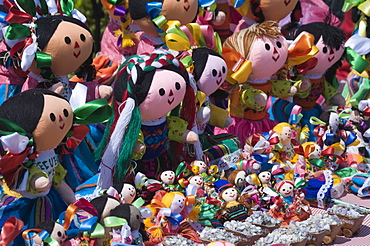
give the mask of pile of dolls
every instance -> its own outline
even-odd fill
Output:
[[[363,198],[370,195],[370,142],[369,58],[370,48],[367,7],[369,0],[343,4],[342,14],[352,11],[356,29],[347,36],[338,26],[340,21],[322,0],[248,0],[244,1],[208,0],[161,0],[156,2],[147,0],[101,0],[110,20],[104,32],[99,53],[93,56],[94,42],[86,17],[76,9],[73,0],[5,0],[1,2],[0,37],[0,220],[0,245],[104,246],[109,245],[270,245],[276,243],[300,243],[314,240],[315,234],[330,234],[332,226],[341,226],[339,217],[348,212],[353,217],[363,219],[367,211],[329,207],[350,191]],[[344,89],[339,89],[336,73],[344,60],[350,65],[350,72]],[[312,206],[329,210],[329,215],[312,215]]]

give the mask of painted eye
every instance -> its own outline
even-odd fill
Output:
[[[82,42],[83,40],[83,43],[86,39],[86,38],[84,34],[80,34],[80,38]]]
[[[212,70],[212,74],[215,78],[217,75],[217,70],[215,69]]]
[[[270,45],[266,43],[265,46],[265,48],[266,50],[270,50]]]
[[[229,194],[227,193],[229,192],[225,192],[225,195]]]
[[[62,237],[62,232],[60,231],[57,232],[58,237]]]
[[[281,48],[282,46],[281,42],[279,41],[277,41],[276,44],[278,48]]]
[[[328,52],[328,48],[326,46],[322,49],[323,53],[327,53]]]
[[[285,189],[282,190],[285,191]]]
[[[50,118],[53,123],[56,119],[56,117],[54,113],[50,113]]]
[[[179,82],[176,82],[175,85],[176,90],[180,90],[181,86]]]
[[[181,200],[178,200],[179,203],[181,203]]]
[[[70,44],[71,42],[71,40],[68,36],[64,38],[64,40],[66,44]]]
[[[167,176],[167,174],[164,175]]]
[[[340,48],[340,46],[339,46],[336,48],[337,52]]]
[[[226,69],[224,65],[222,68],[222,72],[225,73],[226,71]]]
[[[140,218],[140,216],[138,215],[136,215],[137,220],[141,219]]]
[[[165,93],[165,91],[162,87],[159,91],[160,96],[163,96]]]
[[[67,109],[64,109],[63,112],[64,116],[67,117],[69,116],[69,113]]]

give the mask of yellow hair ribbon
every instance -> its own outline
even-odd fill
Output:
[[[244,58],[240,53],[236,51],[229,48],[223,47],[222,55],[228,67],[228,71],[227,80],[229,83],[234,84],[237,82],[242,83],[246,82],[249,76],[252,72],[252,63]]]

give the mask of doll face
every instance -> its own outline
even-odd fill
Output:
[[[323,43],[323,41],[322,36],[318,41],[316,45],[319,50],[319,51],[315,56],[317,59],[317,65],[312,69],[307,72],[308,75],[312,74],[313,75],[324,74],[326,71],[328,69],[338,61],[341,57],[344,51],[344,49],[343,45],[338,49],[328,47],[328,46]]]
[[[201,161],[194,161],[193,164],[193,166],[195,166],[199,167],[199,173],[205,173],[207,170],[207,164],[205,162]]]
[[[331,126],[332,130],[332,132],[336,132],[336,129],[337,131],[339,124],[339,120],[340,122],[338,114],[334,112],[331,112],[329,118],[329,125]]]
[[[63,226],[58,223],[55,223],[53,230],[51,233],[50,237],[56,240],[60,245],[65,241],[67,237]]]
[[[315,148],[313,150],[308,156],[309,159],[317,159],[321,157],[321,153],[322,151],[319,145],[315,144],[314,143]]]
[[[280,140],[283,145],[285,145],[291,142],[292,136],[292,131],[290,127],[283,127],[282,129],[281,138]]]
[[[36,144],[36,151],[43,151],[56,148],[63,139],[71,128],[73,121],[73,114],[72,109],[70,105],[66,100],[50,95],[44,95],[44,109],[38,124],[33,133],[34,140]]]
[[[293,10],[296,5],[298,1],[299,0],[261,0],[260,3],[264,15],[266,20],[274,20],[278,21],[284,18]]]
[[[285,183],[280,187],[279,191],[282,195],[284,197],[288,197],[293,195],[293,185],[289,183]]]
[[[245,171],[239,171],[236,176],[235,179],[235,185],[238,187],[243,187],[241,186],[245,185],[245,181],[246,175]]]
[[[163,2],[161,14],[165,16],[167,20],[176,20],[180,21],[182,25],[188,24],[194,20],[197,14],[198,10],[198,1],[196,0],[164,0]]]
[[[170,171],[165,171],[161,174],[160,178],[163,183],[167,185],[172,185],[174,183],[175,179],[175,174],[174,172],[169,170]]]
[[[126,183],[123,186],[121,193],[121,194],[124,199],[125,203],[127,203],[131,204],[133,201],[136,195],[136,190],[134,186],[130,184]]]
[[[207,96],[209,96],[217,90],[225,80],[227,73],[226,74],[227,70],[226,71],[227,66],[225,60],[217,56],[209,55],[203,72],[198,81],[197,80],[197,85],[200,91],[204,92]]]
[[[76,24],[66,21],[62,21],[57,28],[55,32],[49,41],[43,52],[52,56],[52,63],[51,68],[55,76],[61,76],[70,74],[77,70],[88,58],[91,55],[93,46],[93,39],[91,34],[87,30],[80,26]]]
[[[267,171],[262,171],[264,172],[261,172],[258,176],[262,184],[269,184],[271,180],[271,173]]]
[[[221,198],[227,203],[232,201],[236,201],[238,197],[238,193],[236,189],[234,188],[228,188],[222,193]]]
[[[132,205],[133,206],[129,206],[130,212],[130,227],[132,231],[136,231],[139,230],[142,220],[141,214],[139,209],[136,207]]]
[[[185,197],[183,195],[175,194],[175,195],[172,202],[170,207],[173,214],[174,213],[181,213],[183,210],[185,206]]]
[[[253,71],[249,77],[251,79],[260,79],[269,78],[283,66],[287,58],[288,50],[288,45],[285,38],[283,36],[279,36],[277,39],[273,39],[265,37],[257,38],[252,45],[250,49],[250,53],[248,58],[246,58],[252,62],[252,71]]]
[[[194,185],[198,187],[203,187],[204,180],[202,176],[198,175],[191,177],[189,181],[189,183]]]
[[[185,95],[186,89],[186,83],[183,77],[177,73],[169,70],[161,69],[157,69],[153,77],[153,80],[147,96],[143,102],[139,106],[140,113],[143,121],[147,121],[151,120],[158,119],[164,116],[178,105],[183,99]]]

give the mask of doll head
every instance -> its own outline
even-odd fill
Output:
[[[196,175],[189,178],[189,184],[192,184],[200,188],[201,186],[202,188],[204,183],[204,179],[203,177],[199,175]]]
[[[98,219],[99,223],[104,224],[104,219],[110,215],[111,210],[120,205],[121,204],[120,201],[115,198],[115,197],[108,195],[105,194],[105,195],[100,196],[93,199],[91,201],[92,206],[97,210],[98,214]]]
[[[273,131],[277,132],[279,135],[280,142],[284,145],[285,145],[291,142],[292,136],[292,132],[291,125],[290,125],[287,123],[278,123],[273,129]]]
[[[237,189],[233,187],[229,187],[227,188],[226,188],[221,192],[220,197],[223,201],[224,199],[225,203],[227,203],[233,201],[237,201],[238,197],[239,197],[239,193]]]
[[[139,230],[141,226],[142,220],[141,214],[139,209],[133,205],[129,204],[120,204],[110,211],[110,216],[113,216],[121,218],[126,219],[126,220],[132,231]]]
[[[177,1],[167,0],[162,0],[154,2],[153,0],[137,0],[135,1],[129,1],[129,9],[131,17],[134,21],[140,28],[143,31],[147,34],[151,36],[159,36],[157,28],[161,27],[156,25],[158,24],[157,17],[165,19],[167,21],[173,21],[177,20],[183,25],[187,24],[193,21],[196,17],[198,10],[198,0],[181,0]]]
[[[288,53],[288,44],[283,36],[277,23],[273,21],[266,21],[266,22],[255,24],[231,35],[224,43],[224,47],[232,49],[238,52],[246,59],[252,62],[252,72],[249,76],[249,80],[264,79],[269,78],[285,64]]]
[[[288,197],[293,195],[294,191],[294,183],[290,180],[283,180],[275,184],[274,188],[276,192],[278,192],[284,197]]]
[[[35,226],[35,229],[39,229],[47,231],[50,235],[49,237],[53,238],[55,240],[60,244],[58,245],[62,245],[63,243],[67,238],[65,230],[63,226],[56,222],[51,220],[47,220],[45,221],[44,221]],[[41,242],[37,242],[39,240],[35,238],[35,241],[36,243],[43,243]],[[42,245],[48,245],[50,244],[45,243]]]
[[[136,189],[132,184],[125,182],[124,182],[117,185],[114,185],[114,187],[120,195],[121,199],[123,199],[124,203],[132,204],[137,194]]]
[[[194,78],[197,84],[198,89],[203,92],[208,96],[215,92],[222,84],[225,80],[227,73],[227,66],[225,61],[220,54],[215,51],[205,47],[201,47],[193,50],[192,55],[193,62],[194,68],[193,72]]]
[[[265,184],[270,184],[271,182],[271,173],[268,171],[263,171],[259,173],[258,176],[259,179],[262,185]]]
[[[305,31],[314,35],[314,43],[320,51],[313,58],[318,60],[316,66],[309,70],[306,74],[309,75],[320,75],[324,74],[327,70],[333,66],[336,67],[340,65],[340,60],[344,50],[345,33],[339,28],[332,25],[328,23],[328,19],[323,22],[316,22],[303,25],[292,31],[287,37],[293,39],[299,35],[300,33]]]
[[[249,2],[251,2],[250,11],[247,15],[250,19],[254,19],[258,23],[269,20],[277,21],[281,20],[294,10],[299,2],[299,0],[253,0]]]
[[[318,159],[321,157],[321,153],[322,151],[320,146],[314,142],[307,142],[302,144],[304,157],[308,159]]]
[[[43,89],[33,89],[21,93],[6,100],[0,107],[0,117],[8,120],[23,128],[27,133],[28,138],[33,138],[36,151],[43,151],[56,148],[63,140],[71,128],[73,123],[73,111],[68,101],[61,96],[49,90]],[[0,130],[8,130],[5,125],[0,124]]]
[[[327,110],[329,111],[326,111],[320,115],[320,120],[321,120],[326,123],[327,126],[330,126],[332,134],[333,132],[334,134],[337,130],[339,126],[340,122],[339,116],[337,112],[332,110]]]
[[[174,171],[169,170],[162,172],[160,175],[160,179],[164,184],[168,185],[172,185],[174,183],[175,179],[176,176]]]
[[[195,160],[190,163],[191,168],[192,166],[192,171],[196,174],[206,173],[208,168],[207,164],[203,161]]]
[[[230,184],[234,185],[239,188],[243,188],[245,186],[246,180],[246,172],[242,169],[237,169],[233,171],[232,171],[228,177],[228,182],[229,180]]]
[[[185,207],[186,204],[185,201],[186,200],[184,195],[180,192],[169,192],[165,194],[162,199],[162,203],[168,208],[170,208],[172,213],[181,213]]]

